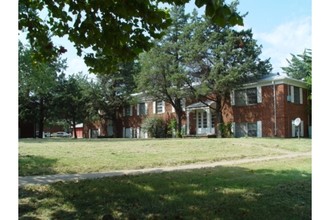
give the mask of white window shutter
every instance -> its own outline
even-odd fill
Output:
[[[165,113],[165,101],[162,101],[162,113]]]
[[[290,86],[291,88],[290,87],[291,91],[291,102],[294,103],[294,86]]]
[[[259,86],[257,88],[257,103],[262,103],[262,88],[263,87]]]
[[[230,95],[231,105],[234,106],[235,104],[235,91],[233,91],[235,90],[231,91]]]
[[[130,115],[128,116],[133,116],[133,105],[130,105]]]
[[[293,119],[291,123],[292,129],[292,137],[295,137],[296,136],[295,131],[295,126],[294,121]]]
[[[235,122],[232,122],[231,125],[231,131],[234,137],[236,136],[236,132],[235,129],[236,131],[235,126]]]
[[[137,116],[139,116],[140,115],[139,110],[139,108],[140,104],[137,104],[136,106]]]
[[[132,127],[128,130],[130,130],[130,136],[128,137],[133,138],[133,128]]]
[[[145,115],[149,114],[148,113],[148,104],[149,103],[145,102]]]
[[[257,137],[262,137],[262,121],[257,121]]]
[[[153,114],[157,113],[156,112],[156,101],[154,101],[153,104]]]
[[[142,128],[139,127],[135,129],[137,129],[137,138],[141,138],[140,135],[140,129]]]
[[[300,98],[300,104],[303,104],[303,92],[302,88],[299,88]]]

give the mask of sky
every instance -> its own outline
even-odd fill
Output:
[[[257,44],[263,46],[261,58],[266,59],[271,58],[270,61],[273,67],[273,73],[282,73],[283,72],[281,68],[288,65],[287,59],[291,59],[291,54],[302,54],[305,48],[312,48],[312,4],[311,0],[239,0],[238,11],[242,15],[248,12],[248,13],[244,19],[244,27],[240,27],[238,28],[251,29],[255,40],[257,40]],[[194,1],[189,3],[189,11],[194,5]],[[227,0],[227,3],[232,2]]]

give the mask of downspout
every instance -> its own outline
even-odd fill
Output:
[[[274,81],[272,81],[273,87],[273,99],[274,103],[273,105],[274,109],[273,113],[274,111],[274,136],[277,136],[277,113],[276,98],[276,86]]]

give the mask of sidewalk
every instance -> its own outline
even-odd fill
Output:
[[[170,167],[148,168],[144,169],[128,170],[121,170],[113,171],[98,173],[74,174],[61,174],[55,175],[33,176],[29,176],[19,177],[19,187],[21,187],[30,184],[49,184],[61,181],[74,181],[86,179],[93,179],[106,177],[110,177],[130,175],[148,174],[153,173],[158,173],[174,171],[178,171],[196,169],[207,168],[211,168],[219,166],[226,166],[235,165],[254,162],[259,162],[273,160],[279,160],[289,158],[302,157],[311,156],[311,152],[304,153],[295,153],[283,155],[275,156],[270,156],[257,158],[226,161],[221,161],[212,163],[198,164],[192,164]]]

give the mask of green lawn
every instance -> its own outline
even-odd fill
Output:
[[[19,141],[19,176],[53,174],[76,173],[103,172],[113,170],[146,168],[166,166],[172,166],[193,163],[202,163],[247,158],[255,158],[263,156],[281,155],[290,152],[307,152],[311,151],[311,139],[299,139],[243,138],[238,139],[153,139],[143,140],[121,139],[94,139],[90,140],[54,139],[48,139],[38,140],[28,139]]]
[[[254,219],[311,219],[311,156],[304,157],[263,162],[194,170],[170,172],[158,174],[149,174],[56,183],[47,185],[30,185],[19,188],[19,219],[94,219],[136,219]],[[78,173],[160,166],[172,166],[177,164],[198,163],[285,154],[292,152],[311,152],[311,139],[263,139],[243,138],[241,139],[200,139],[130,140],[126,139],[88,140],[55,139],[41,140],[19,140],[19,175],[33,175],[63,173]]]
[[[106,216],[116,219],[226,219],[237,219],[298,220],[311,219],[311,157],[257,163],[252,163],[236,166],[230,166],[157,174],[147,174],[136,176],[128,176],[79,181],[75,182],[63,182],[42,186],[37,185],[20,188],[19,193],[19,219],[112,219],[104,217]]]

